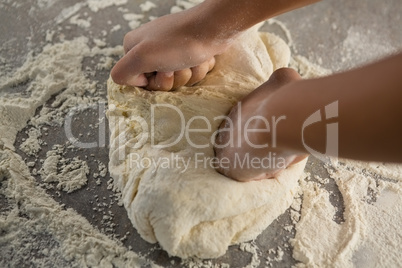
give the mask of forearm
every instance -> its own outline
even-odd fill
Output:
[[[152,90],[169,90],[174,86],[186,84],[185,80],[192,81],[200,81],[208,69],[213,57],[224,52],[236,38],[238,34],[258,23],[271,17],[295,8],[317,1],[317,0],[215,0],[207,0],[190,9],[158,18],[128,33],[124,39],[125,56],[117,62],[111,72],[112,79],[117,83],[126,85],[146,87]],[[179,72],[188,74],[180,77]],[[190,76],[190,80],[186,79]]]
[[[291,10],[320,1],[318,0],[236,0],[207,0],[196,7],[199,21],[203,28],[208,30],[209,34],[215,35],[218,38],[226,39],[236,36],[236,34],[245,30],[260,22]]]
[[[278,91],[271,103],[275,103],[275,107],[271,107],[279,114],[285,114],[287,118],[282,125],[278,127],[278,145],[302,152],[307,152],[305,144],[322,153],[326,150],[327,124],[332,123],[338,123],[339,129],[339,156],[349,158],[372,161],[393,161],[398,162],[402,161],[402,53],[385,60],[351,71],[334,75],[324,78],[295,82],[283,90]],[[326,106],[337,101],[338,116],[326,121],[324,111]],[[303,124],[308,117],[320,109],[323,121],[307,126],[303,129]],[[302,131],[305,134],[302,141]]]

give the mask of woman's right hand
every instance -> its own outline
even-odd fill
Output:
[[[286,168],[304,159],[308,156],[305,152],[294,151],[281,147],[276,140],[280,140],[284,137],[278,137],[277,128],[277,123],[281,129],[281,120],[282,114],[277,114],[273,107],[277,104],[274,95],[286,86],[301,79],[300,75],[294,70],[289,68],[282,68],[275,71],[267,81],[240,101],[230,112],[226,119],[221,124],[219,133],[216,139],[215,150],[216,156],[221,164],[217,171],[230,178],[240,181],[246,181],[266,179],[274,177]]]
[[[191,9],[177,13],[164,16],[147,23],[136,29],[126,34],[123,45],[124,45],[125,54],[117,63],[112,70],[111,74],[112,78],[116,83],[125,85],[145,87],[152,90],[169,90],[176,87],[184,85],[191,85],[199,81],[205,77],[206,73],[212,69],[215,63],[214,56],[225,51],[230,44],[230,40],[216,38],[215,34],[216,30],[208,30],[210,23],[206,23],[198,6]]]

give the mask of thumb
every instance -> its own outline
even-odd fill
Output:
[[[148,85],[148,81],[145,75],[146,74],[140,74],[136,76],[131,76],[127,79],[125,84],[131,86],[144,87]]]

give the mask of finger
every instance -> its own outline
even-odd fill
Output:
[[[142,65],[143,59],[137,54],[135,49],[132,49],[124,56],[118,61],[111,71],[111,76],[114,82],[118,84],[133,86],[141,86],[139,87],[147,86],[148,82],[144,74],[145,71],[140,68]]]
[[[173,89],[186,85],[190,79],[192,75],[192,71],[189,69],[185,69],[181,70],[174,72],[174,78]]]
[[[161,91],[168,91],[172,89],[174,80],[174,73],[172,72],[159,72],[154,75],[148,78],[148,86],[146,87],[148,90]]]
[[[139,74],[141,75],[129,77],[126,82],[126,85],[140,87],[145,87],[148,83],[148,81],[144,74]]]
[[[250,94],[243,99],[242,104],[242,108],[246,101],[246,100],[250,100],[251,107],[253,107],[253,103],[258,102],[261,100],[270,100],[266,97],[268,96],[285,85],[293,81],[296,81],[301,79],[300,75],[292,68],[280,68],[273,72],[268,80],[260,87],[255,90]]]
[[[273,87],[280,87],[293,81],[299,80],[302,78],[301,77],[294,69],[290,68],[280,68],[273,72],[268,81]]]
[[[124,53],[127,54],[133,47],[139,43],[139,39],[138,41],[135,34],[133,34],[133,31],[132,31],[128,33],[124,36],[123,43]]]
[[[146,86],[148,84],[148,80],[144,74],[140,74],[135,76],[134,75],[126,77],[125,78],[124,73],[120,73],[119,68],[114,67],[111,72],[111,76],[113,81],[118,84],[123,85],[133,86],[142,87]]]
[[[185,84],[190,86],[200,81],[205,77],[208,72],[209,68],[209,63],[207,62],[205,62],[195,67],[191,68],[192,74],[191,78],[190,79],[187,83],[188,84]]]
[[[215,57],[213,57],[208,61],[209,69],[208,67],[208,72],[210,72],[214,67],[216,62]]]

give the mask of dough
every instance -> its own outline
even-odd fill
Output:
[[[247,32],[224,54],[218,57],[215,68],[204,80],[194,87],[183,87],[173,92],[152,92],[137,88],[119,86],[109,79],[108,84],[110,138],[110,159],[109,168],[116,187],[121,191],[123,203],[133,224],[143,239],[151,243],[158,242],[171,255],[185,258],[194,256],[202,258],[215,258],[224,254],[230,245],[256,238],[269,224],[289,207],[298,186],[298,180],[305,166],[305,160],[286,170],[276,179],[243,183],[234,181],[221,175],[214,170],[211,160],[214,156],[211,137],[218,127],[222,119],[215,117],[225,115],[238,100],[267,80],[275,69],[287,66],[290,56],[289,48],[281,39],[272,34],[262,33],[255,27]],[[201,128],[204,132],[190,132],[184,133],[185,128],[192,130]]]

